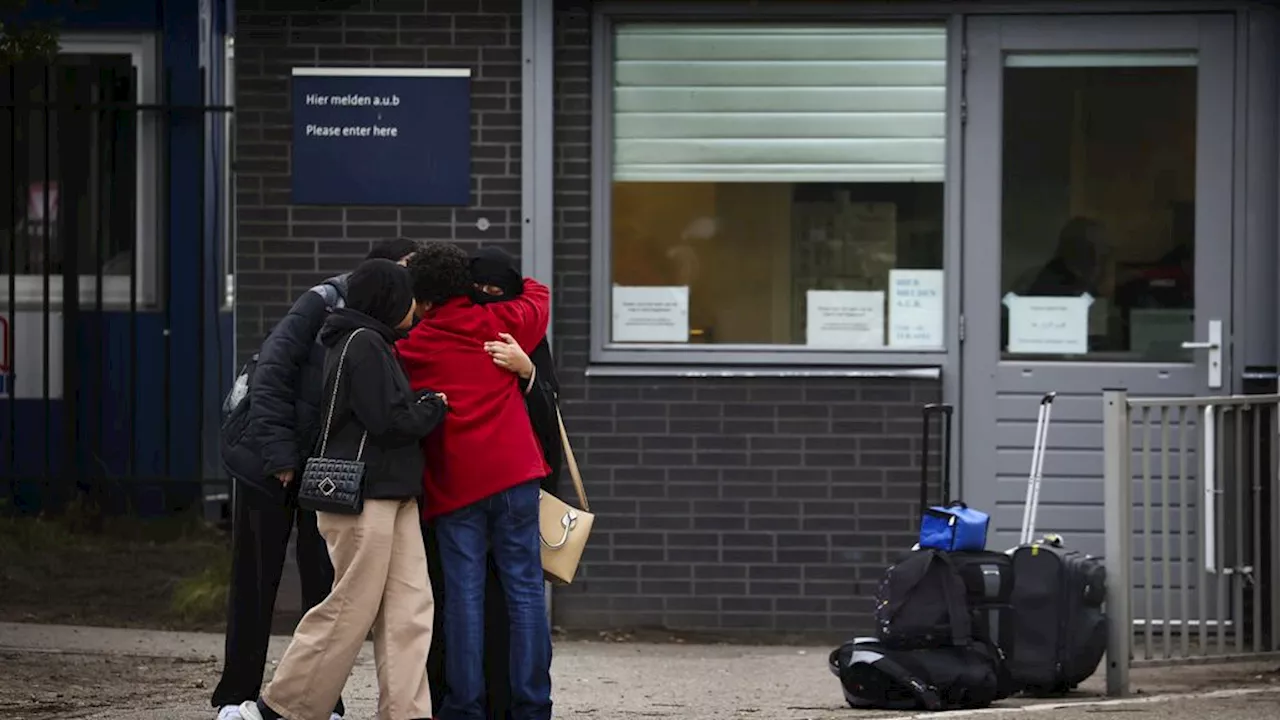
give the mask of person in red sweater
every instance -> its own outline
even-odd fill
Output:
[[[506,334],[522,347],[534,347],[545,337],[550,313],[549,288],[526,278],[522,295],[512,301],[479,306],[472,301],[469,255],[451,243],[428,243],[408,262],[421,321],[396,347],[414,389],[427,388],[447,395],[451,408],[440,428],[425,440],[424,519],[434,524],[444,578],[445,675],[448,685],[437,715],[440,720],[483,720],[486,684],[483,669],[485,587],[488,555],[492,554],[507,601],[510,626],[511,720],[547,720],[551,717],[550,678],[551,644],[546,615],[538,522],[540,482],[549,472],[522,396],[537,378],[525,381],[497,365],[484,346]]]

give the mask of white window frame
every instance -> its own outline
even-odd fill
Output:
[[[135,299],[139,306],[154,305],[157,299],[157,278],[159,206],[159,189],[160,123],[155,110],[134,110],[136,121],[137,166],[135,195],[136,209],[136,235],[134,258],[137,285]],[[83,33],[67,32],[59,38],[59,54],[96,55],[129,55],[136,74],[136,105],[156,105],[158,96],[158,54],[155,34],[133,33]],[[44,275],[22,274],[15,277],[16,302],[10,302],[8,282],[0,278],[0,304],[22,308],[44,308],[45,280]],[[104,275],[102,293],[103,308],[130,307],[130,276]],[[95,306],[97,298],[97,273],[87,273],[79,276],[80,306],[86,308]],[[63,279],[61,273],[48,276],[49,304],[50,309],[62,307]]]
[[[908,368],[936,368],[948,364],[959,348],[958,332],[961,322],[959,307],[959,202],[962,69],[958,59],[964,36],[957,15],[944,11],[922,13],[883,7],[863,12],[855,7],[823,13],[822,18],[834,22],[936,22],[946,24],[948,45],[943,247],[945,310],[943,347],[904,351],[891,348],[860,350],[822,349],[796,344],[650,344],[613,342],[611,329],[612,265],[613,85],[615,22],[693,22],[758,21],[763,20],[813,22],[812,16],[788,12],[784,7],[765,8],[734,3],[678,5],[657,13],[649,3],[620,0],[595,6],[593,16],[591,182],[591,258],[590,363],[594,366],[616,365],[621,374],[633,374],[625,366],[674,366],[665,371],[697,375],[702,366],[773,366],[895,368],[893,376]],[[595,367],[590,374],[613,374],[607,367]]]

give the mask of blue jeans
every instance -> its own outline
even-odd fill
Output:
[[[507,602],[510,627],[511,720],[549,720],[551,716],[550,679],[551,643],[545,603],[538,520],[539,483],[532,480],[436,519],[436,533],[444,579],[444,614],[446,695],[439,713],[440,720],[485,720],[485,677],[483,668],[486,572],[490,547]]]

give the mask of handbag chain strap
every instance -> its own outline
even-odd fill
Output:
[[[357,334],[365,329],[359,327],[348,336],[340,356],[335,375],[335,381],[330,403],[327,414],[323,434],[319,457],[324,458],[331,428],[342,371],[346,355],[352,341]],[[360,462],[368,435],[367,429],[362,435],[357,455],[355,461]]]

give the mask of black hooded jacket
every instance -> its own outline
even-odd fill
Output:
[[[325,362],[324,409],[326,415],[331,397],[334,404],[333,419],[324,445],[324,415],[320,421],[324,457],[363,460],[366,468],[364,497],[368,499],[407,499],[422,496],[424,464],[421,440],[439,424],[446,412],[443,402],[435,395],[414,393],[394,352],[394,342],[401,336],[379,321],[353,309],[339,309],[330,314],[321,332],[320,341],[328,350]],[[360,450],[361,437],[367,432],[362,454]],[[341,377],[337,373],[340,359],[343,363]]]
[[[275,325],[260,349],[248,394],[247,428],[244,434],[248,452],[236,452],[237,463],[227,460],[237,478],[274,496],[284,494],[283,486],[271,476],[286,469],[300,472],[319,435],[320,397],[322,393],[324,348],[317,343],[318,334],[331,310],[343,305],[349,277],[348,273],[331,278],[309,290],[297,299],[286,315]]]

